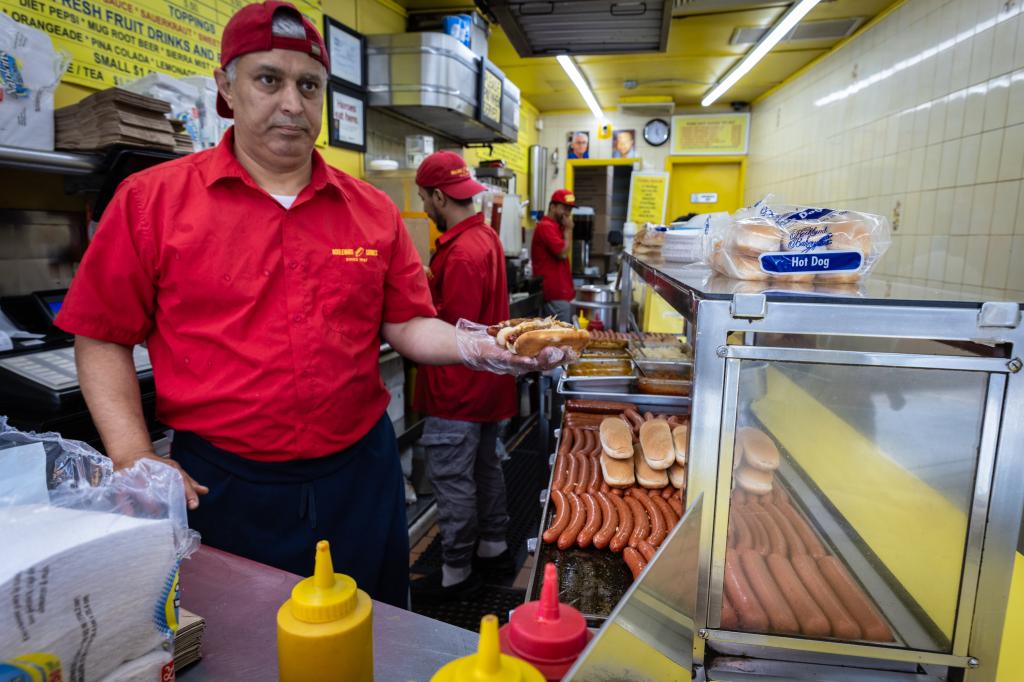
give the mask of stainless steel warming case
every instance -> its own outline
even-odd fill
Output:
[[[689,680],[691,667],[698,680],[995,680],[1024,498],[1024,334],[1019,303],[872,279],[859,285],[829,286],[740,282],[723,279],[698,266],[677,266],[627,255],[619,319],[626,320],[633,281],[649,285],[686,318],[695,356],[686,516],[618,606],[567,679]],[[842,617],[830,612],[827,623],[793,629],[780,618],[758,625],[755,619],[732,619],[740,605],[722,610],[731,588],[722,584],[738,565],[752,581],[759,566],[767,566],[795,612],[799,588],[775,569],[803,568],[796,577],[815,598],[810,579],[820,575],[861,627],[842,627]],[[750,463],[736,443],[753,428],[769,436],[781,455],[771,494],[757,498],[735,494],[737,472]],[[743,549],[740,527],[784,530],[790,546],[770,544],[761,557]],[[865,613],[855,614],[846,599],[858,601]],[[875,627],[864,627],[860,615],[875,618]]]

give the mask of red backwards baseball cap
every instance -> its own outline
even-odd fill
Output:
[[[570,190],[564,189],[558,189],[551,195],[550,203],[557,203],[566,205],[571,207],[575,207],[575,196]]]
[[[268,0],[267,2],[250,4],[243,7],[233,15],[223,30],[221,45],[221,67],[223,68],[235,58],[249,53],[279,49],[293,50],[307,54],[321,63],[330,71],[329,57],[323,38],[313,23],[302,15],[293,4],[276,0]],[[305,38],[292,38],[273,35],[272,30],[273,17],[278,10],[291,11],[305,26]],[[217,104],[217,113],[226,118],[233,118],[233,113],[225,100],[218,93]]]
[[[474,180],[462,157],[452,152],[446,151],[439,151],[430,155],[420,164],[416,174],[416,183],[419,187],[440,189],[447,195],[458,200],[468,199],[481,192],[486,191],[486,187]]]

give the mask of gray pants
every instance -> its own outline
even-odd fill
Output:
[[[436,495],[443,562],[452,567],[470,566],[477,540],[505,541],[509,523],[503,474],[496,452],[497,423],[477,423],[428,417],[419,443],[426,449],[427,474]]]
[[[557,319],[563,322],[569,323],[573,323],[571,305],[569,301],[561,300],[547,301],[544,306],[544,313],[549,316],[553,316]]]

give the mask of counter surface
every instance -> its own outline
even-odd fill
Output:
[[[178,674],[178,678],[186,681],[245,679],[252,682],[277,679],[276,612],[301,577],[208,547],[203,547],[181,565],[181,603],[183,607],[203,617],[206,621],[201,660]],[[445,663],[474,651],[478,642],[475,633],[401,609],[374,601],[373,624],[375,679],[399,682],[426,681]]]

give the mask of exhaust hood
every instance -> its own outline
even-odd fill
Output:
[[[454,37],[442,33],[421,32],[367,36],[368,103],[464,144],[477,143],[514,142],[518,137],[520,92],[493,63],[479,57]]]
[[[663,52],[666,48],[673,4],[673,0],[576,0],[572,2],[521,0],[477,0],[495,16],[520,56],[527,57],[567,54],[591,55],[648,52]]]

